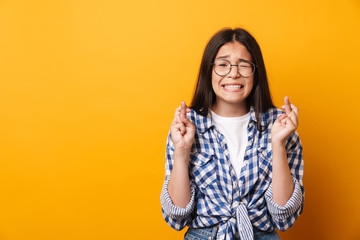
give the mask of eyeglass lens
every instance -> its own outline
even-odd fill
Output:
[[[224,76],[228,74],[231,70],[231,64],[229,61],[225,60],[219,60],[215,62],[214,63],[214,67],[215,73],[216,73],[221,76]],[[240,75],[244,77],[249,77],[254,74],[255,68],[254,63],[242,61],[238,63],[238,70]]]

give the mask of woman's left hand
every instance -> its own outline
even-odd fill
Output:
[[[280,107],[285,110],[285,113],[279,116],[278,117],[274,123],[271,130],[271,140],[273,144],[275,143],[279,143],[285,145],[286,142],[290,135],[297,129],[298,125],[298,109],[295,105],[291,104],[287,95],[284,99],[285,106]]]

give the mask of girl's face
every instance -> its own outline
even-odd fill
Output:
[[[238,108],[242,108],[242,110],[246,110],[246,99],[249,95],[253,87],[253,79],[254,75],[246,78],[240,75],[238,70],[238,66],[232,66],[230,72],[224,76],[220,76],[215,72],[213,66],[212,75],[212,87],[216,95],[216,102],[215,104],[217,109],[224,108]],[[252,61],[251,55],[247,50],[245,46],[240,43],[235,41],[223,45],[219,50],[216,56],[214,61],[225,60],[229,62],[233,65],[237,65],[244,60],[250,62]]]

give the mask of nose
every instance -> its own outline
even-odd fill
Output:
[[[230,69],[229,76],[233,78],[236,78],[240,76],[238,69],[238,65],[230,65]]]

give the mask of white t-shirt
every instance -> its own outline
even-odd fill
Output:
[[[242,116],[238,117],[223,117],[218,115],[211,111],[212,117],[214,123],[216,128],[220,131],[220,133],[224,135],[228,148],[230,155],[230,159],[231,163],[235,170],[237,177],[239,177],[241,168],[244,158],[244,154],[246,149],[247,143],[247,128],[250,117],[250,112]]]

